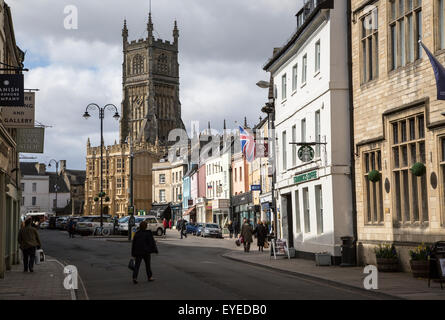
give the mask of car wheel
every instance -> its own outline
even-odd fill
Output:
[[[157,236],[162,236],[163,234],[163,230],[160,228],[158,228],[157,231]]]

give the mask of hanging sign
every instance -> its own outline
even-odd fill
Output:
[[[24,76],[19,74],[0,74],[0,106],[3,107],[12,107],[10,106],[19,107],[24,106],[25,103],[24,98]]]
[[[44,128],[17,128],[17,152],[30,153],[44,153]]]
[[[3,125],[7,128],[34,128],[35,112],[35,92],[27,92],[24,94],[24,98],[25,102],[24,105],[15,107],[8,107],[2,108]]]
[[[305,162],[309,162],[313,160],[314,158],[315,153],[313,148],[310,146],[303,146],[299,149],[298,154],[298,156],[301,161]]]

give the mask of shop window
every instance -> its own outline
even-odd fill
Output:
[[[366,195],[365,201],[366,201],[365,207],[366,221],[367,224],[376,224],[383,223],[384,219],[383,212],[383,194],[382,190],[383,184],[381,179],[377,182],[372,182],[368,179],[368,175],[370,171],[376,170],[382,173],[381,154],[381,150],[376,151],[368,152],[364,154],[364,186],[365,190],[364,194]]]

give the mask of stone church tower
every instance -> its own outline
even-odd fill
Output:
[[[151,14],[149,13],[147,28],[148,38],[129,42],[127,25],[125,20],[122,32],[123,42],[123,97],[121,114],[120,133],[121,144],[125,142],[128,137],[135,143],[145,142],[162,146],[168,145],[168,135],[171,130],[178,128],[185,129],[181,116],[181,106],[179,96],[179,78],[178,45],[179,31],[175,20],[173,32],[173,43],[154,38],[153,33],[154,29]]]

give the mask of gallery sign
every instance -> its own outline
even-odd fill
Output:
[[[44,153],[44,128],[18,128],[17,131],[17,152],[30,153]]]
[[[5,107],[19,107],[25,105],[24,96],[24,76],[20,74],[0,74],[0,106]]]
[[[7,128],[34,128],[35,114],[35,92],[26,92],[24,95],[24,100],[25,102],[23,106],[9,107],[2,108],[3,125]]]

